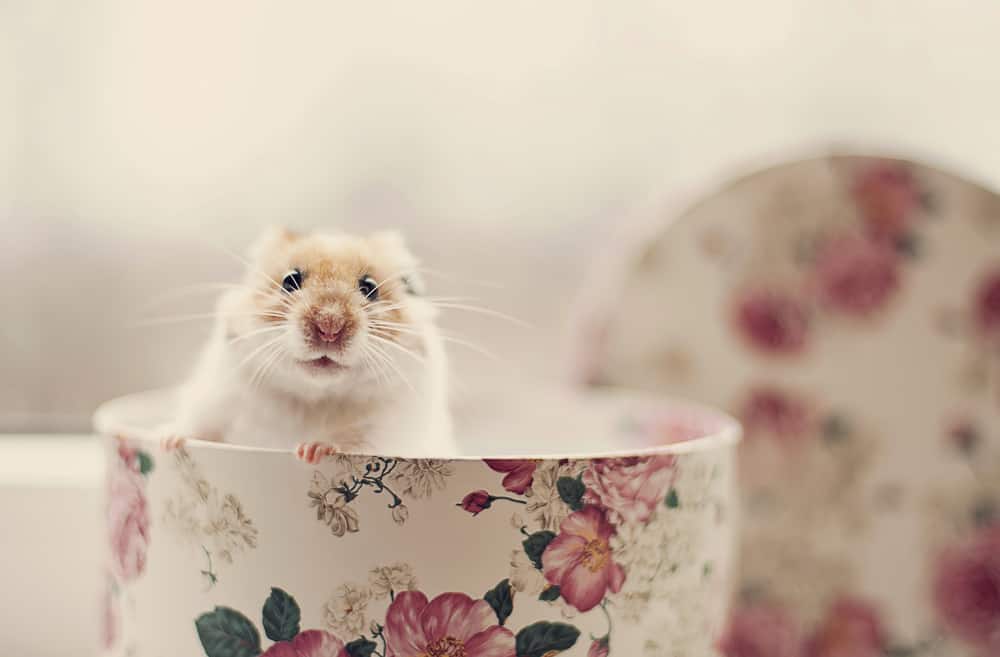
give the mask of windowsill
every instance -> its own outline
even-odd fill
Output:
[[[94,488],[100,485],[104,464],[100,441],[92,435],[66,434],[0,434],[0,488],[18,487],[23,488],[41,487],[52,488]]]

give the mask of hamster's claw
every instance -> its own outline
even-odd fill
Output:
[[[313,465],[317,464],[326,457],[334,455],[338,452],[337,448],[331,444],[318,442],[310,442],[306,443],[300,443],[296,448],[295,454],[297,459],[303,462]]]
[[[166,452],[171,452],[184,449],[186,445],[187,439],[181,436],[171,435],[161,439],[160,444],[162,450]]]

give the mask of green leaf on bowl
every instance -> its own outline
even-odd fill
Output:
[[[152,472],[154,467],[153,460],[149,454],[141,450],[137,452],[137,456],[139,465],[140,473],[145,476]]]
[[[484,599],[491,607],[494,611],[497,617],[499,625],[503,626],[506,620],[513,611],[513,595],[509,579],[504,579],[484,595]]]
[[[526,554],[537,569],[542,570],[542,565],[541,556],[549,544],[557,536],[553,531],[543,530],[532,534],[522,542]]]
[[[557,600],[561,595],[561,588],[555,584],[544,589],[539,596],[539,600],[542,601],[549,602]]]
[[[586,491],[586,488],[581,478],[576,478],[565,476],[559,478],[557,482],[557,490],[561,499],[574,511],[579,511],[583,506],[582,499]]]
[[[300,609],[294,598],[280,588],[272,588],[271,593],[263,608],[263,626],[267,637],[273,641],[290,641],[300,632],[300,620],[301,616]]]
[[[571,625],[560,623],[539,622],[523,628],[516,636],[516,657],[542,657],[551,653],[564,651],[574,646],[580,635],[580,631]]]
[[[259,632],[248,618],[236,610],[226,607],[216,607],[213,611],[200,615],[195,622],[197,632],[207,657],[257,657],[261,652]]]
[[[665,500],[665,503],[668,508],[674,509],[679,507],[680,503],[679,496],[675,488],[671,488]]]
[[[350,657],[371,657],[377,648],[377,644],[365,638],[361,638],[347,643],[345,649]]]

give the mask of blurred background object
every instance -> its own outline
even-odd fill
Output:
[[[603,292],[581,311],[576,340],[580,378],[589,383],[653,390],[667,396],[695,399],[729,411],[744,424],[744,440],[740,447],[741,521],[740,579],[732,623],[723,640],[724,657],[760,655],[958,657],[1000,654],[1000,445],[1000,196],[961,177],[912,161],[842,155],[787,162],[709,186],[680,213],[667,212],[655,234],[622,251],[620,266],[596,278]],[[746,651],[764,641],[768,650]]]
[[[185,373],[207,321],[136,329],[133,320],[210,308],[208,296],[141,309],[142,302],[189,284],[233,280],[240,267],[218,247],[239,251],[265,223],[362,230],[396,224],[408,232],[430,267],[452,276],[430,281],[439,293],[462,295],[534,323],[532,331],[472,314],[450,314],[445,324],[504,358],[502,367],[470,351],[455,352],[470,375],[503,367],[552,377],[562,342],[562,317],[595,253],[650,193],[682,188],[712,172],[806,148],[845,143],[883,147],[958,168],[988,182],[1000,182],[1000,87],[994,63],[1000,55],[1000,6],[990,2],[770,0],[751,4],[652,2],[617,4],[582,2],[411,5],[331,2],[278,3],[113,2],[70,3],[41,0],[0,3],[0,262],[3,339],[0,343],[0,416],[5,430],[83,429],[96,402],[119,393],[173,382]]]

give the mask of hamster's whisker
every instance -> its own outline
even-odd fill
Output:
[[[405,307],[405,304],[386,301],[376,301],[368,304],[368,308],[375,312],[385,312],[398,309]]]
[[[374,365],[372,358],[368,352],[368,351],[363,349],[360,355],[364,366],[370,370],[375,376],[378,383],[382,383],[382,377],[380,372]]]
[[[367,357],[372,365],[373,370],[376,374],[377,379],[380,384],[387,385],[391,380],[391,376],[384,365],[374,354],[371,350],[366,347],[363,352]]]
[[[464,276],[460,276],[434,269],[421,266],[414,269],[418,272],[439,278],[443,280],[460,282],[464,284],[469,284],[481,287],[486,287],[494,289],[504,289],[504,285],[498,282],[479,279],[472,279]]]
[[[260,360],[254,368],[249,379],[250,388],[256,388],[256,380],[258,375],[273,354],[277,352],[278,348],[278,344],[270,344],[266,349],[262,350]]]
[[[396,334],[412,335],[422,337],[423,333],[406,325],[391,323],[383,323],[376,321],[370,321],[370,325],[372,332],[385,338],[391,339],[397,337]]]
[[[393,321],[376,318],[371,318],[368,323],[372,326],[386,328],[412,328],[409,325]]]
[[[257,384],[258,386],[263,383],[267,376],[276,364],[286,357],[287,351],[284,344],[279,344],[277,348],[273,350],[273,354],[269,357],[259,375],[258,376]]]
[[[273,319],[284,320],[288,320],[289,318],[288,314],[276,313],[263,313],[258,315],[259,318],[264,319],[268,318]]]
[[[251,361],[255,357],[263,352],[267,349],[281,342],[282,336],[278,336],[265,342],[254,349],[241,361],[237,367],[241,368]]]
[[[504,361],[498,356],[492,352],[474,343],[461,339],[449,334],[441,334],[441,338],[446,342],[452,343],[466,348],[476,352],[498,363],[503,363]]]
[[[382,360],[406,385],[412,392],[416,393],[416,390],[410,381],[403,373],[399,367],[385,351],[375,344],[369,342],[368,348]]]
[[[275,350],[274,354],[267,362],[259,374],[256,385],[259,387],[266,380],[267,376],[278,362],[280,362],[286,355],[282,345],[279,345],[279,348]]]
[[[363,351],[371,357],[372,361],[377,367],[381,375],[380,380],[387,384],[391,379],[389,369],[391,366],[391,361],[387,355],[376,350],[373,345],[369,343],[365,347]]]
[[[245,266],[248,272],[257,274],[261,276],[272,283],[278,290],[282,290],[282,285],[272,277],[253,265],[250,261],[229,249],[223,246],[218,245],[222,251]]]
[[[400,279],[406,276],[406,275],[415,271],[415,268],[411,268],[388,276],[381,281],[377,283],[375,287],[373,288],[373,292],[378,290],[382,285],[394,279]]]
[[[503,362],[501,358],[485,348],[452,333],[439,332],[440,337],[444,340],[467,348],[487,357],[496,362]],[[372,320],[371,324],[376,330],[372,332],[383,336],[383,333],[378,333],[378,329],[394,331],[408,335],[423,336],[421,332],[405,325],[391,322],[384,322],[380,320]]]
[[[228,343],[232,344],[263,334],[285,330],[285,327],[281,326],[269,326],[257,329],[235,337],[229,340]]]
[[[421,364],[425,364],[426,360],[424,357],[413,351],[408,349],[376,332],[370,333],[370,337],[380,343],[390,346],[411,357]]]
[[[244,284],[232,283],[199,283],[180,287],[171,290],[167,290],[162,293],[151,298],[138,307],[144,309],[151,308],[157,305],[178,297],[182,297],[211,292],[234,289],[253,290],[251,287]]]
[[[209,313],[198,313],[169,316],[141,320],[133,324],[133,327],[142,327],[209,319],[214,319],[222,315],[228,317],[260,317],[263,315],[258,311],[251,312],[231,313],[228,312],[224,313],[215,312]]]
[[[533,328],[529,323],[501,312],[482,307],[465,304],[445,302],[440,302],[428,300],[435,307],[446,309],[462,310],[485,315],[504,320],[525,328]]]

